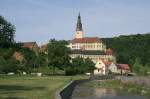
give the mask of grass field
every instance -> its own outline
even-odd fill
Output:
[[[24,76],[0,76],[0,99],[54,99],[55,91],[64,86],[73,79],[79,79],[86,78],[88,77],[82,76],[73,76],[75,77],[67,76],[56,76],[42,77]]]

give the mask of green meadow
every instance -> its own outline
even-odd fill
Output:
[[[55,92],[64,86],[72,80],[74,79],[78,79],[87,78],[86,76],[76,76],[72,77],[70,76],[50,76],[44,77],[26,76],[0,76],[0,99],[55,99]]]

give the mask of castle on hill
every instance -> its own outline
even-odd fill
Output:
[[[96,70],[95,68],[94,73],[96,75],[104,75],[108,74],[108,71],[111,71],[112,73],[119,74],[128,74],[130,72],[130,68],[128,64],[117,64],[116,62],[116,58],[114,54],[113,55],[113,50],[110,48],[107,49],[106,45],[103,42],[101,38],[97,37],[86,37],[84,36],[85,34],[82,27],[81,18],[80,13],[78,16],[76,28],[75,37],[74,39],[70,40],[68,45],[66,46],[69,47],[71,49],[71,53],[70,56],[72,59],[78,57],[80,57],[84,59],[89,58],[95,63]],[[23,47],[26,47],[31,49],[32,50],[36,49],[38,48],[36,44],[33,42],[24,42],[23,45]],[[43,53],[48,54],[48,45],[47,43],[43,45],[37,50],[40,52],[45,52]],[[18,56],[17,52],[15,56]]]
[[[76,28],[75,37],[74,39],[70,41],[68,46],[71,50],[71,54],[70,57],[73,58],[80,57],[85,58],[83,59],[90,58],[96,65],[97,69],[95,71],[94,69],[94,74],[105,74],[105,70],[103,70],[107,68],[103,68],[100,66],[98,65],[101,65],[101,60],[103,63],[110,62],[116,63],[116,59],[113,53],[112,49],[106,49],[106,46],[101,39],[102,38],[96,37],[84,37],[84,32],[82,26],[80,13],[78,16]],[[99,67],[101,68],[98,68]]]

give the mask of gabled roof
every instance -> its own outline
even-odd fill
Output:
[[[109,61],[104,61],[104,64],[108,67],[113,63]]]
[[[95,43],[103,41],[99,38],[97,37],[85,37],[83,38],[76,38],[70,41],[70,43]]]
[[[97,50],[71,50],[71,54],[77,54],[90,55],[105,55],[107,54],[103,51]]]
[[[130,70],[130,68],[128,64],[117,64],[117,68],[119,69]]]
[[[22,42],[21,41],[22,47],[30,48],[31,49],[35,46],[39,47],[38,46],[36,42]]]

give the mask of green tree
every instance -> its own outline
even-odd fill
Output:
[[[150,63],[147,63],[145,66],[145,67],[150,75]]]
[[[64,41],[58,41],[54,39],[50,40],[50,41],[48,45],[48,66],[53,68],[53,74],[55,74],[55,68],[58,68],[64,70],[69,65],[70,61],[69,53],[70,55],[70,49],[66,46],[66,42]]]
[[[143,65],[140,69],[139,75],[144,75],[145,77],[148,73],[148,68],[144,66]]]
[[[72,70],[73,68],[76,73],[77,74],[83,74],[85,71],[84,63],[84,59],[80,57],[75,57],[77,58],[72,59],[72,65],[73,67]]]
[[[18,51],[20,51],[24,57],[25,61],[23,63],[24,67],[25,65],[25,69],[27,72],[31,72],[32,70],[33,69],[38,68],[37,61],[37,57],[36,53],[28,48],[22,48]]]
[[[14,41],[15,29],[14,25],[13,25],[7,21],[1,16],[0,17],[0,45],[1,47],[5,47],[5,43],[7,45],[9,45],[9,43],[14,43]]]
[[[86,60],[85,58],[84,64],[85,72],[88,72],[93,73],[93,72],[95,68],[95,64],[91,59],[87,58]]]
[[[39,53],[38,56],[37,54],[36,63],[38,67],[42,66],[46,66],[47,64],[47,59],[46,61],[47,58],[45,54],[44,53]]]
[[[19,65],[17,61],[13,59],[8,59],[6,60],[1,57],[0,60],[0,73],[10,73],[8,72],[20,73],[23,69],[23,67]]]
[[[103,38],[102,40],[104,41],[108,48],[112,48],[114,50],[114,54],[116,55],[117,62],[120,63],[126,63],[130,65],[131,66],[133,66],[135,59],[138,57],[143,65],[150,63],[150,45],[149,47],[150,41],[150,33],[145,33],[147,34],[143,34],[127,35],[122,35],[117,37],[109,38]]]
[[[133,71],[139,75],[147,75],[148,71],[149,71],[149,67],[147,66],[143,66],[140,62],[139,58],[136,58],[135,62],[133,66]]]
[[[72,59],[72,68],[69,68],[72,70],[69,70],[75,74],[80,74],[89,73],[93,73],[94,68],[95,70],[95,65],[93,61],[90,59],[89,58],[85,59],[84,59],[80,57],[75,57],[77,58]]]
[[[137,73],[138,75],[140,72],[140,71],[142,64],[141,64],[139,59],[137,58],[136,57],[135,63],[133,65],[133,72]]]

